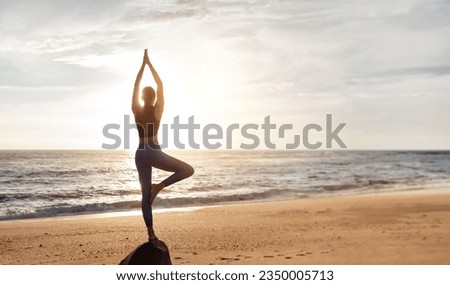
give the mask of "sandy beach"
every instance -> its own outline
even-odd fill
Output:
[[[429,193],[421,192],[307,199],[210,207],[192,211],[157,213],[154,218],[158,236],[169,245],[173,264],[450,264],[450,194]],[[0,264],[116,264],[132,250],[147,239],[142,216],[124,216],[122,217],[31,220],[0,222]]]

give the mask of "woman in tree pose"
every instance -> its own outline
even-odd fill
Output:
[[[152,65],[148,56],[147,49],[145,49],[143,60],[135,82],[132,101],[132,109],[139,134],[140,142],[135,155],[135,161],[139,176],[142,194],[142,211],[145,223],[148,230],[148,235],[149,241],[157,240],[153,227],[152,208],[152,204],[155,198],[162,189],[177,182],[193,175],[194,171],[193,167],[182,161],[168,155],[162,151],[158,142],[157,135],[164,107],[164,103],[163,84],[158,74]],[[142,89],[142,96],[143,106],[140,105],[140,84],[146,64],[148,65],[155,81],[157,85],[157,92],[150,85]],[[152,166],[165,171],[174,172],[171,175],[158,184],[152,184]]]

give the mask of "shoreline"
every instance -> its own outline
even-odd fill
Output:
[[[168,244],[173,264],[450,264],[450,193],[441,193],[450,190],[442,188],[440,193],[430,193],[426,191],[397,192],[401,195],[384,194],[356,196],[341,196],[227,205],[206,207],[189,211],[154,213],[155,229],[159,238]],[[1,264],[116,264],[138,245],[146,241],[145,225],[141,216],[126,216],[98,218],[29,220],[25,223],[14,221],[0,224],[0,250]]]
[[[315,193],[309,196],[301,193],[298,197],[281,197],[249,200],[237,201],[226,201],[219,203],[204,205],[194,205],[163,208],[157,208],[153,210],[154,214],[162,213],[194,211],[200,209],[215,207],[223,207],[237,205],[258,204],[262,203],[279,202],[294,200],[323,199],[345,197],[352,197],[377,196],[384,195],[388,196],[393,195],[414,195],[441,194],[450,193],[450,183],[442,183],[438,184],[420,185],[407,187],[401,186],[395,186],[391,188],[379,189],[374,189],[363,191],[352,190],[323,193]],[[97,212],[73,213],[55,216],[18,219],[10,219],[0,220],[0,225],[4,223],[63,220],[90,219],[101,218],[108,218],[132,216],[142,216],[141,209],[130,209],[128,210],[105,211]]]

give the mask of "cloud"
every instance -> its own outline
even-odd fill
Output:
[[[390,82],[397,82],[403,80],[415,79],[419,78],[424,77],[430,78],[431,80],[435,77],[444,76],[450,76],[450,65],[447,66],[439,66],[417,67],[401,68],[395,69],[391,69],[363,74],[357,77],[354,77],[349,80],[349,84],[354,85],[359,85],[378,84]]]
[[[1,32],[11,32],[21,36],[33,35],[37,34],[44,35],[44,34],[73,33],[81,31],[90,31],[109,24],[114,21],[123,10],[123,1],[113,0],[109,1],[103,0],[89,1],[91,0],[69,1],[43,0],[38,2],[30,0],[22,1],[6,1],[2,5],[1,17],[2,21]]]
[[[208,14],[208,9],[204,8],[178,7],[174,7],[174,5],[170,5],[164,8],[160,7],[157,8],[146,5],[130,5],[126,10],[123,17],[120,19],[119,23],[131,24],[136,23],[146,24],[151,23],[175,20],[196,17],[202,17]]]

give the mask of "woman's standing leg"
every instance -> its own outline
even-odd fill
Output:
[[[149,240],[155,238],[156,238],[153,228],[153,224],[152,209],[150,201],[151,201],[151,190],[152,172],[152,168],[148,161],[146,161],[145,149],[138,149],[136,153],[135,160],[136,165],[138,172],[141,189],[142,196],[141,207],[145,223],[148,230]]]

